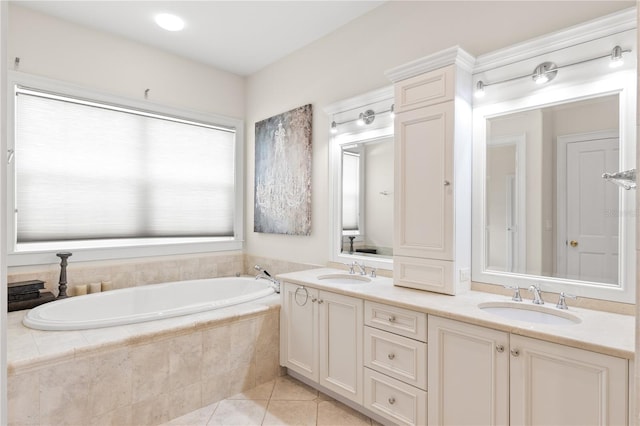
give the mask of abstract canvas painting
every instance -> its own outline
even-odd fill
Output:
[[[308,104],[255,123],[254,232],[296,235],[310,235],[311,227],[311,172],[312,150],[312,105]]]

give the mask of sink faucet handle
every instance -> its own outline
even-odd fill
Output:
[[[559,296],[559,299],[556,305],[557,309],[567,310],[568,308],[565,298],[575,299],[577,299],[577,295],[568,294],[561,292]]]
[[[349,274],[355,274],[355,269],[354,271],[355,263],[356,262],[354,262],[350,264],[348,263],[343,264],[349,268]]]
[[[514,301],[521,302],[522,300],[521,294],[520,293],[520,289],[518,286],[514,286],[504,285],[504,288],[514,290],[514,293],[512,299]]]
[[[377,276],[376,272],[376,268],[372,267],[371,268],[370,277],[372,278],[376,278]]]

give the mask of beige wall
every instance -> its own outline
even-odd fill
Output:
[[[324,107],[334,102],[389,85],[390,81],[384,75],[385,71],[448,47],[459,45],[474,55],[478,55],[634,5],[634,2],[544,2],[542,7],[540,2],[484,2],[480,1],[456,2],[425,1],[421,2],[392,1],[387,3],[329,35],[275,63],[248,78],[246,119],[247,133],[246,165],[247,177],[246,206],[253,205],[254,141],[253,136],[255,122],[307,103],[313,103],[312,228],[311,235],[307,237],[261,234],[253,232],[253,210],[249,207],[246,213],[246,252],[253,254],[285,258],[300,262],[325,264],[329,258],[328,165],[328,130],[330,121],[323,112]]]
[[[137,43],[119,37],[96,31],[11,4],[9,10],[8,65],[12,69],[15,56],[20,58],[19,71],[76,84],[95,90],[138,100],[144,99],[144,90],[149,89],[149,101],[172,107],[183,108],[201,112],[239,118],[244,117],[244,78]]]

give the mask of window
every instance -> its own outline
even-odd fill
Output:
[[[238,228],[242,214],[238,201],[237,137],[235,128],[158,112],[80,97],[19,85],[15,85],[13,160],[10,169],[14,181],[13,196],[9,203],[14,203],[13,253],[74,248],[140,246],[229,241],[239,241]]]

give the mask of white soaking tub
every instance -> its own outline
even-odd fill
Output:
[[[274,290],[267,281],[248,277],[227,277],[219,278],[192,280],[140,286],[62,299],[41,305],[29,311],[22,321],[26,327],[42,330],[82,330],[143,322],[213,310],[254,300],[273,294]]]

